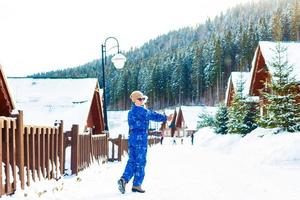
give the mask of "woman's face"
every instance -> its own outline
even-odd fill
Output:
[[[145,101],[145,98],[141,97],[143,98],[137,98],[134,103],[135,103],[135,105],[139,106],[143,106]]]

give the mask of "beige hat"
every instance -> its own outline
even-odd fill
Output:
[[[139,98],[146,98],[146,97],[142,92],[138,91],[133,91],[130,96],[130,97],[132,101],[133,102],[134,102]]]

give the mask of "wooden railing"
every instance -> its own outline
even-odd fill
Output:
[[[0,117],[0,141],[2,145],[0,149],[0,195],[13,193],[12,192],[16,189],[16,155],[16,135],[15,133],[17,132],[16,128],[17,124],[16,119],[12,118],[10,118]],[[2,170],[4,166],[4,174],[2,174]]]
[[[11,117],[0,117],[0,197],[4,194],[11,194],[16,190],[17,182],[20,181],[21,189],[24,189],[25,185],[30,186],[31,181],[35,181],[43,179],[58,179],[64,174],[65,158],[65,151],[66,147],[71,146],[71,166],[72,174],[78,174],[79,171],[89,167],[93,161],[99,162],[121,160],[125,152],[128,152],[128,139],[123,139],[121,135],[115,139],[108,139],[108,134],[97,134],[93,135],[92,132],[86,133],[79,133],[79,125],[73,125],[71,131],[63,133],[63,122],[61,121],[53,126],[36,126],[23,124],[23,112],[19,110],[19,114]],[[159,143],[159,138],[150,138],[148,141],[149,146]],[[109,142],[111,142],[111,154],[109,154]],[[117,156],[114,155],[117,150]]]
[[[72,174],[78,174],[78,172],[90,166],[93,161],[97,161],[98,162],[103,161],[107,159],[108,152],[107,139],[107,134],[98,134],[92,135],[92,132],[86,133],[79,133],[79,125],[73,125],[71,131],[65,133],[65,146],[71,146],[71,168]]]
[[[31,179],[34,181],[38,179],[45,178],[51,179],[52,178],[59,178],[63,171],[64,160],[63,155],[63,125],[62,121],[58,126],[23,126],[23,112],[19,110],[19,114],[9,118],[7,117],[0,117],[0,142],[1,146],[0,151],[0,195],[13,193],[16,189],[16,185],[18,180],[17,175],[17,167],[18,169],[18,174],[20,181],[21,188],[24,189],[25,184],[29,187]],[[2,174],[2,167],[4,167],[4,174]]]
[[[27,184],[29,187],[31,178],[33,181],[40,180],[43,178],[51,179],[53,178],[57,179],[63,174],[64,170],[63,142],[63,137],[62,124],[58,127],[32,126],[24,126],[24,165],[26,168]]]
[[[111,142],[111,152],[109,152],[108,156],[108,161],[114,162],[115,161],[121,161],[124,154],[126,151],[128,154],[128,139],[122,139],[122,135],[119,135],[118,138],[113,139],[111,138],[110,137],[108,141]],[[160,137],[149,137],[148,139],[148,143],[149,147],[150,147],[158,143],[160,143]],[[116,153],[117,150],[117,156],[115,155]]]
[[[121,161],[122,157],[126,151],[127,153],[128,151],[128,139],[122,139],[122,135],[119,135],[118,138],[109,138],[109,140],[108,140],[111,146],[111,150],[108,155],[108,161],[112,162],[117,161]],[[116,153],[117,150],[117,156],[115,155]]]

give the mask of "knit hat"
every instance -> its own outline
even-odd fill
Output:
[[[133,91],[130,96],[130,97],[132,101],[133,102],[134,102],[139,98],[146,98],[146,97],[142,92],[138,91]]]

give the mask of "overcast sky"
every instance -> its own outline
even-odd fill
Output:
[[[0,62],[6,75],[9,76],[22,76],[38,72],[73,67],[84,64],[95,59],[100,58],[101,50],[101,45],[107,37],[112,36],[117,37],[119,41],[121,50],[127,50],[131,47],[136,47],[140,46],[147,41],[170,31],[187,26],[194,26],[204,21],[208,17],[213,17],[221,12],[239,3],[250,1],[248,0],[0,0]],[[113,46],[114,44],[107,43],[107,46]]]

